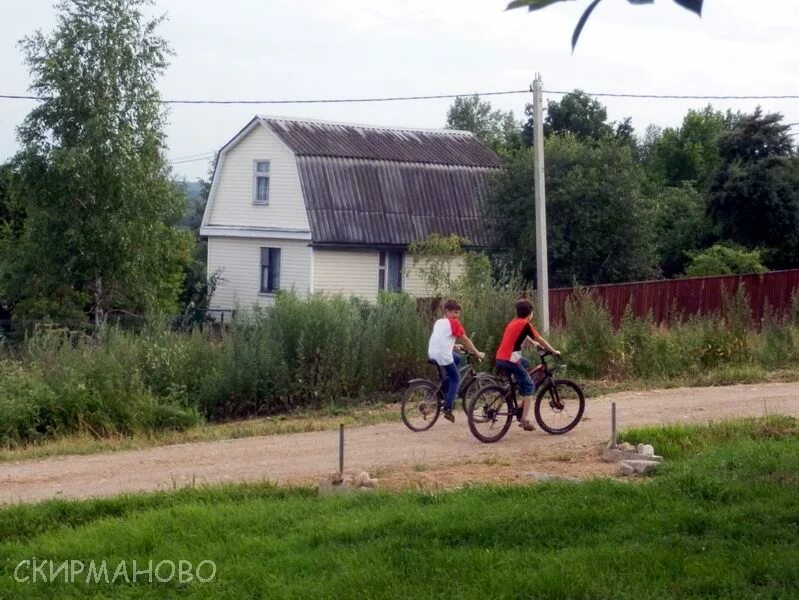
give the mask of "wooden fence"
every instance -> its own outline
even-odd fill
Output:
[[[644,317],[649,313],[657,323],[667,323],[676,316],[685,316],[709,314],[719,311],[722,307],[725,295],[734,295],[742,285],[748,295],[753,317],[759,324],[768,308],[776,314],[783,315],[790,311],[794,295],[799,293],[799,269],[760,274],[737,275],[637,282],[591,286],[585,288],[607,306],[614,323],[618,325],[627,307],[631,309],[633,316]],[[552,327],[565,325],[565,307],[567,299],[575,292],[575,288],[550,289],[550,322]]]

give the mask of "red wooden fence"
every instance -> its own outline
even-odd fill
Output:
[[[637,282],[591,286],[586,289],[606,304],[614,323],[618,325],[626,308],[630,306],[633,316],[644,317],[650,312],[657,323],[667,322],[676,315],[709,314],[721,310],[725,293],[734,295],[740,286],[744,287],[749,297],[753,318],[759,323],[768,305],[776,314],[786,314],[791,308],[793,295],[799,292],[799,269],[761,274],[737,275]],[[550,289],[550,322],[553,327],[565,325],[565,301],[575,292],[574,288]]]

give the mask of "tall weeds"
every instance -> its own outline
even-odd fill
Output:
[[[109,326],[97,338],[64,330],[34,329],[19,346],[0,345],[0,445],[11,446],[79,431],[98,436],[188,427],[205,419],[221,419],[282,412],[299,407],[315,407],[354,401],[374,393],[400,391],[408,379],[424,373],[431,315],[419,314],[415,300],[403,294],[385,294],[373,305],[351,298],[316,295],[306,299],[282,293],[272,308],[243,311],[228,327],[199,326],[187,333],[173,332],[165,320],[153,319],[138,333]],[[799,365],[799,313],[779,316],[769,311],[758,329],[752,321],[745,295],[727,298],[721,313],[677,322],[669,329],[627,313],[615,330],[605,307],[586,291],[579,291],[566,305],[567,328],[551,332],[550,341],[564,352],[572,378],[636,379],[660,383],[698,377],[715,370],[725,373],[724,381],[749,377],[754,372]],[[465,286],[451,291],[463,305],[462,319],[475,344],[492,358],[505,325],[513,316],[521,285],[511,278],[501,284]],[[487,359],[480,368],[490,369],[492,361]]]

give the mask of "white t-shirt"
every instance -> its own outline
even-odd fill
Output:
[[[453,363],[453,350],[456,339],[466,334],[464,327],[457,318],[441,318],[436,321],[429,341],[428,352],[428,357],[441,366],[445,366]]]

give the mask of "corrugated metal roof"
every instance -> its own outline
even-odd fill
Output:
[[[382,160],[477,167],[501,168],[501,163],[494,153],[468,132],[445,130],[417,130],[311,121],[280,119],[263,117],[261,121],[267,124],[298,156],[320,156]]]
[[[497,172],[492,169],[357,159],[317,157],[298,157],[299,173],[314,244],[405,245],[424,239],[435,232],[444,235],[456,234],[467,239],[474,246],[488,246],[488,238],[479,215],[487,176]]]
[[[267,118],[263,122],[282,139],[297,156],[299,173],[314,244],[372,245],[405,245],[422,240],[431,234],[459,235],[477,246],[488,246],[488,238],[481,221],[481,205],[487,179],[501,167],[498,157],[470,133],[428,130],[409,130]]]

